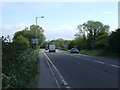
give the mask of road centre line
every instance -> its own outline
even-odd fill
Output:
[[[93,60],[92,60],[88,58],[84,57],[85,60],[87,60],[98,63],[108,65],[114,67],[120,68],[120,66],[115,65],[113,64],[109,64],[104,62]],[[81,58],[78,56],[73,55],[75,54],[69,55],[71,54],[65,54],[71,56],[76,56],[74,57]],[[79,54],[82,56],[86,56],[87,55],[83,55]]]
[[[63,77],[55,66],[47,55],[43,52],[45,56],[46,56],[48,60],[52,65],[58,74],[61,79],[61,80],[66,87],[66,88],[70,88],[67,83],[64,79]]]
[[[120,67],[116,65],[110,64],[112,66],[120,68]]]
[[[105,63],[100,61],[92,60],[93,62],[102,63],[100,64],[105,64]]]

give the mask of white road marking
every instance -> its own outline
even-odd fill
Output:
[[[115,67],[120,68],[120,67],[116,65],[110,64],[111,66]]]
[[[120,68],[120,66],[115,65],[106,63],[104,62],[99,61],[95,60],[92,60],[88,58],[85,58],[83,59],[87,60],[98,63],[108,65],[113,67]],[[65,55],[74,56],[80,58],[82,57],[76,56],[74,55],[76,54],[67,54]],[[89,56],[85,55],[79,54],[82,56],[88,57]],[[78,54],[77,53],[77,55],[78,55]]]
[[[92,60],[93,62],[102,63],[100,64],[105,64],[105,63],[100,61]]]
[[[51,71],[56,83],[57,87],[60,88],[59,84],[56,77],[55,78],[55,74],[53,72],[52,68],[51,68],[49,63],[46,59],[47,65],[48,63],[49,68]]]
[[[87,60],[91,60],[89,59],[87,58]]]
[[[66,88],[70,88],[71,87],[65,85],[69,85],[67,83],[62,76],[58,70],[52,62],[48,56],[44,53],[44,54],[47,58],[48,60],[52,65],[58,74],[61,79],[63,83],[66,87]]]

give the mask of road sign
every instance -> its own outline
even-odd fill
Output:
[[[38,44],[38,39],[31,39],[32,44]]]
[[[64,45],[64,48],[67,48],[68,46],[69,45]]]
[[[93,39],[92,38],[91,43],[92,51],[94,48],[95,40]]]

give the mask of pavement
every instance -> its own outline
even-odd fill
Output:
[[[40,52],[39,61],[39,67],[38,68],[39,72],[34,82],[33,81],[33,86],[36,88],[57,88],[57,86],[51,71],[50,70],[50,69],[46,61],[46,59],[47,59],[43,53],[44,52]]]

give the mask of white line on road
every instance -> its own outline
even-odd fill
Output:
[[[105,64],[105,63],[100,61],[92,60],[93,62],[102,63],[100,64]]]
[[[111,66],[115,67],[120,68],[120,67],[116,65],[110,64]]]
[[[51,68],[49,63],[46,59],[47,65],[48,63],[49,68],[51,71],[56,83],[57,87],[60,88],[59,84],[56,77],[55,78],[55,74],[53,72],[52,68]]]
[[[115,65],[106,63],[104,62],[99,61],[90,59],[85,57],[83,58],[86,60],[87,60],[98,63],[108,65],[113,67],[120,68],[120,66]],[[71,55],[72,54],[67,54],[65,55],[74,56],[78,58],[82,58],[73,54]],[[85,55],[79,54],[82,56],[87,56]]]
[[[44,54],[47,58],[48,60],[52,65],[58,74],[61,79],[63,83],[66,87],[66,88],[70,88],[71,87],[67,86],[68,84],[67,83],[62,76],[58,70],[52,62],[48,56],[44,53]]]

